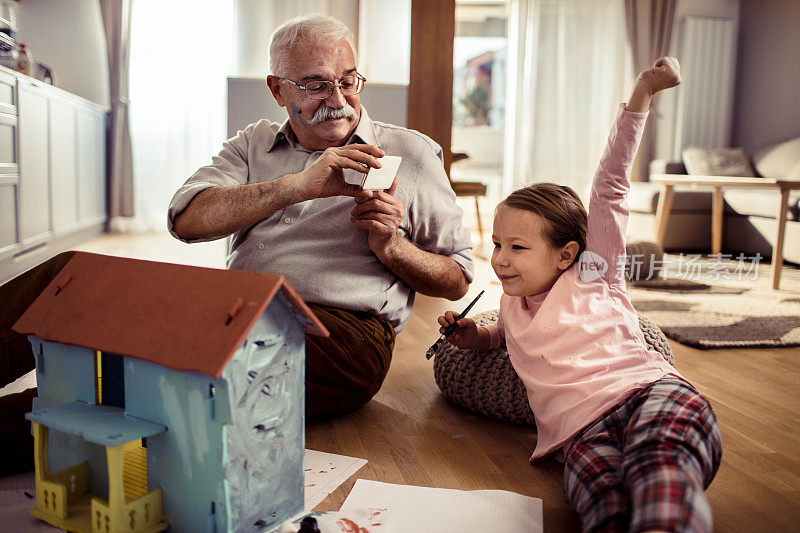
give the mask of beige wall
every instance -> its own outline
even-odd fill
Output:
[[[108,65],[106,43],[98,0],[25,0],[20,2],[13,2],[17,12],[18,40],[26,44],[34,58],[53,68],[56,86],[105,106],[109,105]]]
[[[733,122],[733,145],[743,147],[749,152],[761,145],[789,138],[800,136],[800,37],[800,0],[741,0],[741,8],[736,93]]]

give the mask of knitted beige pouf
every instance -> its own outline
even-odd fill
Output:
[[[434,356],[434,373],[437,384],[445,397],[454,403],[472,411],[497,420],[519,424],[534,425],[534,416],[529,404],[524,384],[514,370],[509,360],[507,351],[504,347],[484,352],[463,350],[445,341]],[[666,338],[658,327],[643,316],[639,315],[640,328],[649,347],[662,354],[667,361],[674,366],[674,358]],[[478,325],[484,325],[497,320],[498,310],[483,312],[473,317]]]

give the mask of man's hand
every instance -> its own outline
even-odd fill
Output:
[[[315,162],[303,171],[293,176],[295,180],[296,194],[296,203],[317,198],[336,196],[356,196],[361,190],[358,186],[346,183],[342,172],[346,169],[351,169],[364,173],[368,167],[381,168],[379,158],[384,157],[384,153],[378,146],[363,144],[351,144],[340,147],[327,148]]]
[[[412,242],[397,233],[404,216],[404,205],[395,195],[399,179],[395,176],[392,186],[386,191],[358,190],[355,196],[356,205],[351,212],[351,219],[356,226],[368,232],[368,245],[380,262],[390,271],[414,290],[423,294],[456,300],[462,297],[467,291],[469,283],[461,267],[453,258],[419,248]]]
[[[351,220],[360,228],[369,231],[368,242],[371,249],[380,257],[392,243],[393,239],[400,238],[396,231],[403,219],[404,207],[403,203],[398,199],[394,195],[398,185],[398,180],[396,176],[392,185],[387,191],[374,191],[367,189],[359,189],[355,195],[356,206],[351,212]]]

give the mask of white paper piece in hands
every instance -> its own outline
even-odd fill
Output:
[[[387,155],[379,159],[382,167],[378,169],[370,167],[368,172],[365,174],[349,169],[345,169],[344,174],[344,179],[346,183],[357,185],[364,189],[379,190],[390,189],[402,161],[402,157]]]
[[[469,491],[400,485],[358,479],[339,512],[345,513],[360,509],[386,509],[385,533],[405,533],[411,531],[418,533],[461,533],[468,531],[487,533],[504,533],[522,531],[535,533],[543,531],[542,500],[507,491],[491,490]]]
[[[387,155],[379,159],[382,168],[370,168],[361,185],[362,189],[381,190],[389,189],[391,186],[397,173],[402,160],[401,156],[391,156]]]
[[[305,466],[305,507],[306,513],[314,508],[358,470],[366,464],[368,460],[306,449],[304,454]]]

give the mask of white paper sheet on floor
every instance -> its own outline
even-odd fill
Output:
[[[309,511],[314,508],[358,470],[367,463],[367,460],[324,452],[306,449],[305,454],[305,510]]]
[[[471,531],[484,533],[543,532],[542,500],[507,491],[493,490],[483,490],[467,491],[391,484],[368,480],[358,479],[339,512],[347,512],[365,508],[385,510],[386,519],[381,530],[387,533],[405,533],[411,531],[418,533],[460,533]]]

